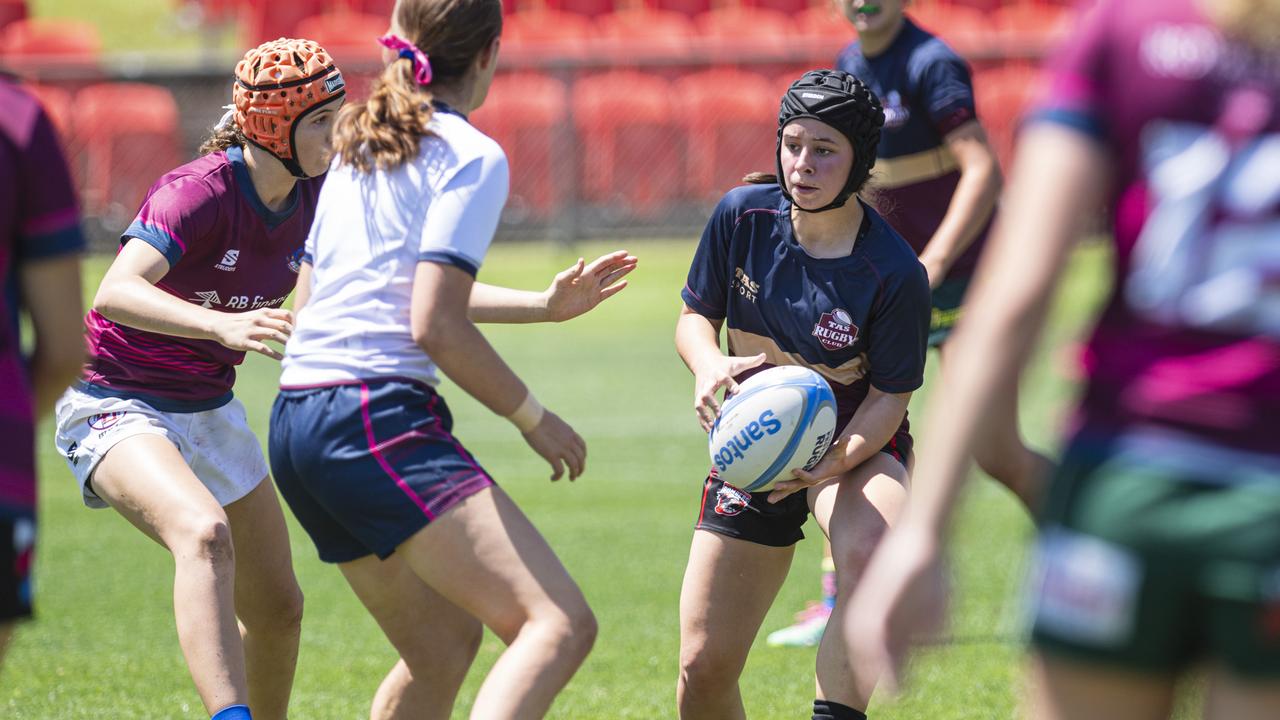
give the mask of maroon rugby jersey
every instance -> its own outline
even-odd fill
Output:
[[[171,267],[156,287],[186,301],[229,313],[281,306],[294,287],[305,240],[313,218],[323,177],[298,181],[284,211],[273,212],[262,203],[253,187],[241,148],[236,147],[199,158],[164,175],[150,189],[136,218],[123,235],[121,242],[144,241],[162,252]],[[162,411],[197,411],[221,406],[230,400],[236,365],[243,361],[244,352],[229,349],[212,340],[190,339],[149,332],[114,323],[93,310],[86,316],[92,355],[84,370],[82,387],[91,394],[142,398]]]
[[[1150,425],[1188,432],[1229,447],[1280,454],[1277,431],[1280,421],[1280,49],[1259,50],[1224,35],[1204,17],[1195,0],[1163,0],[1159,2],[1108,1],[1095,10],[1051,64],[1046,95],[1032,112],[1031,122],[1049,121],[1083,132],[1104,145],[1114,162],[1109,203],[1115,225],[1114,291],[1087,347],[1088,382],[1082,421],[1100,427]]]

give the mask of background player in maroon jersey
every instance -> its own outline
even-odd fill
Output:
[[[36,533],[36,486],[34,440],[36,422],[51,410],[55,399],[74,378],[83,359],[79,254],[84,245],[70,174],[50,121],[34,97],[4,76],[0,80],[0,171],[0,278],[8,278],[15,286],[0,289],[0,660],[3,656],[15,620],[32,615],[32,571]],[[20,310],[29,314],[35,335],[32,355],[23,358],[17,322]]]

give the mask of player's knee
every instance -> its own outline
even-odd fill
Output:
[[[546,623],[553,635],[559,652],[566,657],[580,661],[585,658],[592,648],[598,635],[598,621],[589,606],[584,601],[567,608],[560,608],[564,612]]]
[[[721,653],[715,652],[704,646],[690,648],[682,647],[680,658],[680,672],[679,683],[683,695],[717,695],[736,684],[740,662]]]
[[[479,651],[483,638],[483,626],[478,622],[451,623],[449,627],[428,634],[421,634],[411,643],[398,643],[403,661],[408,666],[412,678],[453,687],[461,683]]]
[[[180,547],[175,549],[175,554],[184,554],[197,561],[218,567],[233,565],[235,557],[231,531],[226,518],[210,513],[203,513],[192,516],[185,524],[181,534]]]
[[[305,596],[296,582],[278,592],[270,612],[273,624],[283,632],[291,634],[299,634],[301,627],[305,603]]]
[[[832,546],[832,556],[837,572],[837,582],[840,590],[852,589],[869,564],[872,556],[882,534],[874,535],[869,534],[859,538],[857,542],[844,543],[840,547]]]

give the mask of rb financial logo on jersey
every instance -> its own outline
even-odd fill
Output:
[[[856,341],[859,332],[857,326],[853,325],[851,318],[847,311],[838,308],[828,313],[823,313],[810,334],[818,339],[827,350],[834,351],[848,347]]]

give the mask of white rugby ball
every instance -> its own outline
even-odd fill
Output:
[[[750,492],[769,490],[777,479],[787,479],[795,468],[811,469],[828,449],[835,435],[837,414],[834,394],[825,379],[815,371],[797,366],[778,366],[758,373],[740,384],[737,392],[725,402],[709,437],[709,448],[714,476],[740,489]]]

